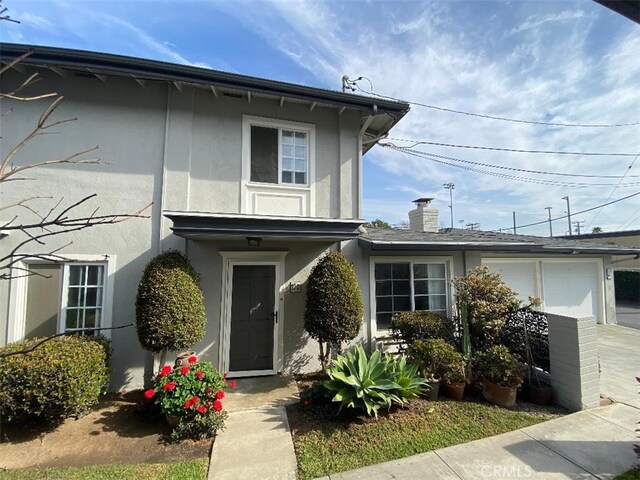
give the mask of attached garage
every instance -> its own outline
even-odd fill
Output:
[[[520,298],[524,300],[530,295],[536,296],[542,299],[544,311],[575,317],[595,316],[598,323],[606,323],[604,309],[605,302],[603,287],[603,264],[601,259],[589,259],[568,261],[557,259],[524,259],[502,258],[484,258],[481,263],[492,271],[501,274],[506,284],[519,293]]]

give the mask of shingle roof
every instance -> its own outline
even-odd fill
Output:
[[[416,232],[409,230],[372,228],[366,227],[359,238],[360,244],[364,247],[373,250],[403,250],[407,251],[428,250],[465,250],[511,252],[516,253],[576,253],[622,255],[640,255],[640,249],[611,244],[605,244],[589,243],[561,238],[555,238],[458,229],[443,229],[437,232]]]

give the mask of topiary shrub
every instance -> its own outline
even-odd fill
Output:
[[[427,311],[406,311],[397,313],[392,317],[391,324],[392,337],[396,340],[405,344],[410,345],[420,339],[429,339],[442,338],[448,340],[452,340],[452,333],[443,317],[435,313]]]
[[[157,256],[148,263],[138,287],[136,302],[136,328],[139,341],[145,349],[156,353],[164,350],[177,351],[190,347],[204,337],[206,320],[203,295],[198,284],[198,275],[187,258],[178,251],[170,250]]]
[[[99,342],[85,336],[64,336],[46,342],[29,352],[10,356],[0,359],[0,415],[8,420],[40,419],[50,422],[55,422],[67,417],[84,415],[95,404],[107,385],[109,370],[104,339]],[[30,347],[42,339],[31,339],[21,342],[10,344],[0,349],[2,353],[14,352]]]
[[[310,274],[307,285],[304,321],[305,329],[311,337],[319,342],[321,363],[326,367],[331,357],[330,353],[331,345],[351,340],[358,334],[363,319],[363,304],[356,274],[352,264],[339,252],[333,252],[326,255],[315,265]]]

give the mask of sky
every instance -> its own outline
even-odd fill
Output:
[[[512,229],[514,210],[518,226],[547,220],[549,206],[553,218],[566,215],[568,195],[573,221],[580,221],[583,234],[597,226],[606,231],[640,229],[640,195],[584,214],[578,212],[640,192],[640,125],[613,127],[564,127],[493,120],[423,107],[414,103],[479,114],[536,122],[609,125],[640,122],[640,26],[592,1],[317,1],[182,1],[178,2],[79,0],[68,1],[4,0],[3,4],[20,24],[2,22],[0,41],[82,49],[154,59],[339,90],[342,75],[368,78],[357,83],[362,90],[414,102],[410,111],[383,142],[409,148],[418,141],[498,148],[560,152],[622,153],[629,156],[596,156],[505,152],[418,144],[414,150],[456,159],[416,156],[377,145],[364,156],[363,216],[368,220],[381,218],[392,224],[406,223],[414,198],[428,196],[440,211],[441,226],[450,227],[449,191],[442,184],[453,182],[454,227],[477,223],[482,230]],[[549,235],[549,223],[517,230],[520,234]],[[567,218],[552,221],[554,236],[569,233]],[[542,171],[564,175],[544,175],[507,169]]]

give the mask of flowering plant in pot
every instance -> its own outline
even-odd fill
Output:
[[[176,440],[184,438],[207,438],[215,435],[216,431],[223,428],[227,415],[222,403],[227,387],[235,388],[235,381],[226,381],[226,376],[217,371],[210,362],[198,362],[196,356],[188,357],[188,364],[175,368],[165,365],[155,377],[153,387],[145,391],[145,398],[156,403],[165,415],[169,424],[173,427],[172,438]]]
[[[491,402],[500,406],[511,407],[515,405],[515,400],[518,386],[522,384],[522,379],[519,374],[517,359],[504,345],[495,345],[486,351],[478,353],[476,356],[477,371],[482,379],[482,393],[485,398]]]
[[[441,367],[440,368],[440,375],[442,379],[441,386],[447,396],[456,400],[461,400],[464,396],[466,384],[466,363],[462,354],[456,350],[453,346],[449,345],[441,349],[440,356]]]

